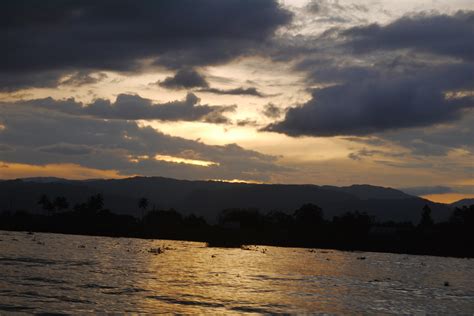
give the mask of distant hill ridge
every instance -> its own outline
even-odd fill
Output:
[[[435,203],[419,197],[413,196],[396,189],[367,185],[353,185],[344,187],[308,185],[264,184],[234,183],[217,181],[203,181],[181,180],[159,177],[135,177],[119,179],[70,180],[51,177],[45,178],[31,178],[0,181],[0,211],[21,209],[40,212],[41,210],[37,203],[39,196],[46,193],[49,197],[65,196],[72,205],[86,200],[90,195],[100,193],[104,196],[105,207],[115,212],[135,215],[139,213],[137,202],[140,197],[148,197],[150,208],[166,209],[174,208],[185,214],[193,213],[203,216],[212,223],[220,211],[227,208],[256,208],[264,212],[275,210],[291,213],[304,203],[314,203],[323,208],[324,214],[328,218],[350,211],[364,211],[382,221],[392,220],[418,222],[421,210],[426,203],[431,207],[433,218],[438,221],[447,219],[451,211],[451,205]]]
[[[474,205],[474,198],[465,198],[467,199],[462,199],[458,201],[452,203],[449,205],[453,207],[458,207]]]

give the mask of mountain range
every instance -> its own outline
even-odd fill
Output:
[[[305,203],[312,203],[320,206],[328,219],[346,212],[356,210],[366,212],[380,221],[407,221],[418,223],[423,205],[429,205],[432,210],[432,216],[435,221],[447,220],[454,205],[437,203],[390,188],[367,185],[353,185],[344,187],[308,185],[259,184],[180,180],[160,177],[134,177],[122,179],[70,180],[58,178],[30,178],[0,181],[0,211],[9,210],[26,210],[36,212],[42,211],[37,202],[42,193],[53,199],[57,196],[65,196],[71,205],[86,201],[89,196],[99,193],[103,194],[105,207],[117,213],[139,215],[138,200],[145,196],[149,201],[149,208],[166,209],[173,208],[184,214],[194,214],[205,217],[210,223],[214,222],[220,211],[230,208],[256,208],[265,213],[273,210],[291,213]]]

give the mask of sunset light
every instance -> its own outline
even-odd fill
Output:
[[[165,155],[160,155],[158,154],[153,157],[157,160],[164,161],[174,163],[179,163],[199,166],[206,167],[207,167],[215,165],[219,165],[220,164],[214,162],[201,160],[189,159],[177,157]]]
[[[474,0],[1,0],[0,5],[0,309],[0,314],[74,315],[79,314],[193,314],[216,315],[240,314],[353,315],[405,314],[468,315],[474,314],[474,265],[468,258],[474,258]]]

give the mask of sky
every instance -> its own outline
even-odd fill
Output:
[[[0,179],[47,176],[75,179],[130,177],[135,175],[268,183],[347,185],[364,183],[395,188],[436,201],[449,202],[474,195],[474,2],[470,0],[351,1],[323,0],[246,1],[226,0],[129,1],[125,0],[84,1],[66,0],[46,1],[17,0],[2,1],[0,15],[0,91]]]

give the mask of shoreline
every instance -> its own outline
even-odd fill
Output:
[[[229,249],[240,248],[243,250],[250,250],[242,248],[246,246],[267,247],[296,248],[303,249],[308,249],[309,253],[314,251],[311,251],[317,249],[321,250],[350,252],[379,253],[420,256],[429,257],[437,257],[448,258],[465,259],[470,260],[474,258],[474,255],[470,256],[447,254],[432,252],[408,252],[400,250],[390,249],[375,249],[368,247],[358,247],[354,248],[350,247],[332,247],[321,245],[309,246],[293,244],[252,243],[243,243],[238,245],[230,246],[217,245],[215,246],[209,245],[209,241],[196,238],[197,239],[181,239],[161,237],[149,237],[133,235],[122,235],[77,233],[51,231],[29,230],[2,229],[0,231],[25,233],[26,234],[34,234],[39,233],[50,234],[67,235],[91,237],[123,238],[130,238],[144,240],[182,241],[183,242],[198,242],[205,243],[207,248],[216,248]]]

